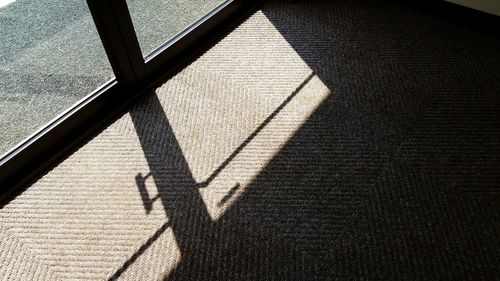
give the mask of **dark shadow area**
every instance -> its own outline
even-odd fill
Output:
[[[152,95],[131,115],[167,215],[182,255],[181,262],[165,280],[404,280],[409,279],[440,280],[445,279],[492,280],[500,276],[500,228],[498,222],[500,211],[500,176],[496,168],[500,163],[500,115],[500,78],[500,41],[461,30],[384,1],[310,1],[294,4],[274,2],[263,7],[264,14],[325,85],[336,93],[325,100],[222,217],[215,222],[211,220],[188,166],[157,97]],[[113,276],[118,277],[130,266],[130,261]],[[226,165],[222,165],[209,179],[213,179]],[[150,197],[138,184],[144,199]],[[146,244],[134,257],[146,250]],[[224,163],[232,161],[233,154]]]
[[[203,200],[196,187],[196,183],[188,166],[160,103],[156,96],[152,95],[143,106],[144,111],[130,112],[135,128],[151,170],[151,175],[157,187],[159,196],[182,254],[188,256],[195,252],[195,246],[205,240],[206,233],[200,230],[210,229],[211,219],[205,207]],[[154,123],[149,122],[155,119]],[[144,193],[148,191],[140,190]]]
[[[207,270],[213,270],[212,265],[198,261],[198,249],[202,244],[210,248],[217,247],[210,243],[217,240],[222,230],[211,220],[204,203],[197,189],[207,186],[266,125],[293,99],[315,75],[311,74],[293,91],[221,165],[203,183],[196,183],[191,173],[160,102],[155,94],[151,95],[139,106],[138,110],[129,112],[149,165],[152,171],[144,176],[140,173],[136,175],[135,180],[147,214],[152,210],[152,203],[160,197],[168,219],[169,223],[156,232],[146,243],[142,245],[130,259],[112,275],[109,280],[117,280],[137,258],[144,253],[161,234],[166,230],[166,226],[171,226],[180,249],[182,260],[191,259],[190,266],[207,269],[199,272],[198,279],[203,279]],[[233,234],[236,239],[235,243],[218,245],[224,251],[229,251],[226,255],[234,255],[243,244],[249,251],[258,253],[258,248],[252,248],[259,245],[260,237],[248,237],[248,233],[241,233],[237,231]],[[148,177],[153,178],[158,190],[158,195],[151,199],[145,183]],[[218,204],[220,206],[224,205],[236,192],[241,187],[238,182]],[[281,256],[266,256],[266,260],[276,258],[279,263],[283,262]],[[227,272],[232,275],[237,273],[241,279],[245,276],[242,272]],[[279,248],[284,245],[272,245],[273,248]],[[282,275],[281,271],[286,264],[277,269]],[[228,248],[231,244],[232,248]]]

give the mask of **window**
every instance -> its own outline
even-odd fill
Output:
[[[106,0],[75,0],[66,1],[0,0],[0,63],[0,126],[3,132],[0,147],[3,155],[0,159],[0,200],[38,174],[61,157],[69,150],[105,124],[137,95],[144,91],[176,67],[217,33],[225,29],[251,7],[250,1],[240,0],[228,0],[219,4],[220,0],[167,1]],[[145,59],[142,52],[148,52]]]

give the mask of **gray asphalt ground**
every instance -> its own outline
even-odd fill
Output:
[[[86,2],[82,0],[18,0],[0,8],[0,155],[9,149],[96,88],[114,76],[91,18]],[[222,2],[221,0],[158,0],[130,1],[128,3],[140,44],[145,55]]]

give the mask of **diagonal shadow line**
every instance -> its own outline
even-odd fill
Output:
[[[192,227],[193,222],[199,224],[204,222],[209,230],[212,222],[204,203],[197,189],[200,184],[195,182],[191,174],[187,163],[184,157],[170,125],[157,96],[154,94],[148,98],[151,99],[151,108],[144,108],[148,113],[159,114],[150,119],[156,120],[159,126],[164,128],[159,130],[163,133],[151,132],[145,128],[142,115],[144,111],[138,112],[130,112],[134,125],[149,166],[152,171],[147,176],[152,176],[157,188],[167,216],[171,220],[160,227],[116,272],[107,280],[116,280],[163,234],[168,227],[172,227],[173,232],[182,254],[191,250],[189,243],[199,241],[203,238],[200,231],[193,231]],[[168,193],[169,195],[168,185],[163,181],[161,173],[165,171],[164,167],[160,167],[155,158],[156,149],[152,148],[151,143],[155,140],[166,142],[163,137],[169,138],[168,141],[173,143],[174,156],[180,157],[181,174],[192,188],[186,188],[185,194],[188,201],[194,202],[202,210],[197,210],[196,216],[189,216],[190,206],[181,202],[182,207],[177,210],[173,206],[179,205],[178,202],[169,202]],[[315,76],[314,71],[271,113],[247,139],[216,169],[204,183],[209,184],[235,157],[264,127],[272,121],[277,115],[311,80]],[[174,182],[173,189],[179,191],[179,188],[174,185],[178,182]],[[191,237],[187,237],[190,233],[198,233]],[[137,187],[141,190],[143,186]]]
[[[118,270],[107,280],[116,280],[142,255],[170,226],[170,222],[166,222],[143,244]]]
[[[280,105],[259,125],[257,129],[244,140],[233,152],[229,157],[225,159],[223,163],[203,182],[197,184],[197,187],[202,188],[207,187],[224,169],[262,130],[274,119],[285,106],[289,104],[294,97],[308,84],[315,75],[313,71]]]

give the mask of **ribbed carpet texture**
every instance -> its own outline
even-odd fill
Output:
[[[309,1],[293,4],[282,1],[269,2],[207,52],[136,105],[131,110],[0,210],[0,280],[423,280],[498,280],[500,275],[500,41],[447,24],[413,10],[384,1],[367,0]]]

